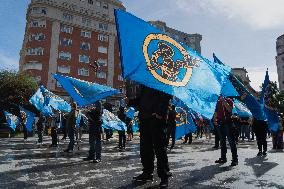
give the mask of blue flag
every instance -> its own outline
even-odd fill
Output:
[[[133,132],[138,132],[139,130],[139,120],[137,116],[134,116],[133,121],[132,128]]]
[[[66,91],[73,99],[74,101],[78,103],[79,106],[84,106],[93,104],[97,101],[112,95],[120,93],[120,91],[106,86],[77,79],[70,77],[57,74],[53,74],[54,78],[59,82]]]
[[[181,101],[175,98],[172,103],[173,104],[175,105],[176,115],[176,134],[175,138],[178,139],[179,139],[189,133],[192,133],[196,131],[196,126],[192,119],[191,113],[193,112]]]
[[[216,102],[221,92],[221,88],[222,82],[219,81],[216,75],[217,72],[200,54],[174,39],[150,24],[124,11],[116,9],[115,13],[120,49],[120,55],[122,66],[122,70],[124,78],[132,80],[147,86],[164,92],[177,97],[192,109],[211,119],[215,111]]]
[[[131,118],[129,119],[133,119],[135,114],[135,109],[133,107],[129,107],[127,111],[125,113],[126,117]]]
[[[252,114],[248,108],[243,103],[236,99],[234,99],[234,104],[233,113],[237,113],[239,117],[245,118],[248,117],[252,117]]]
[[[41,112],[46,116],[50,116],[54,114],[53,113],[51,106],[48,105],[47,98],[45,97],[44,96],[42,92],[41,88],[39,88],[34,95],[30,98],[29,102],[32,104]]]
[[[20,122],[20,121],[19,117],[16,116],[8,112],[4,111],[4,114],[6,118],[6,121],[9,127],[15,131],[15,130],[17,126]]]
[[[112,113],[105,109],[103,110],[102,119],[103,123],[102,126],[103,128],[108,129],[116,130],[121,131],[126,131],[126,124],[122,121],[116,116]]]
[[[20,106],[19,105],[20,111],[20,112],[24,114],[26,118],[25,125],[25,126],[27,130],[27,131],[32,132],[33,128],[33,124],[35,119],[35,114],[25,109]]]

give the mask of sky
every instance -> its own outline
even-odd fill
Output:
[[[251,85],[257,90],[263,81],[266,68],[269,68],[270,80],[277,81],[276,60],[275,62],[276,50],[276,38],[284,33],[284,0],[179,0],[122,0],[127,10],[137,16],[145,20],[160,20],[166,22],[168,26],[187,33],[200,33],[203,37],[201,44],[202,51],[202,55],[211,60],[213,52],[225,63],[232,67],[245,67],[249,73],[249,77],[251,81]],[[25,25],[25,15],[29,0],[1,0],[0,9],[0,68],[7,68],[18,69],[19,53],[21,48],[24,35]]]

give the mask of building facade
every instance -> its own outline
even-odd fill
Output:
[[[284,90],[284,35],[281,35],[281,36],[277,38],[276,45],[277,56],[276,57],[276,61],[278,76],[279,89],[282,90]]]
[[[26,73],[34,77],[34,79],[45,86],[50,90],[54,92],[61,93],[64,91],[60,85],[52,76],[53,73],[57,73],[70,76],[76,78],[109,86],[118,89],[122,88],[124,84],[121,72],[119,53],[119,49],[115,24],[114,11],[115,8],[125,9],[121,2],[117,0],[32,0],[28,8],[26,16],[26,27],[24,39],[20,55],[19,69],[21,73]],[[96,72],[90,67],[96,60],[100,69]]]
[[[181,31],[176,30],[167,26],[165,22],[159,21],[149,21],[149,23],[156,27],[167,34],[167,35],[171,36],[180,42],[181,42],[194,50],[201,54],[201,45],[202,35],[198,34],[188,34]],[[139,85],[132,81],[127,81],[126,84],[126,94],[130,101],[132,100],[130,99],[135,99],[139,93]]]

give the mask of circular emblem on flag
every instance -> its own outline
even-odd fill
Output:
[[[149,34],[144,41],[143,50],[144,58],[145,56],[148,71],[159,81],[165,84],[178,87],[186,86],[190,79],[192,75],[192,71],[193,67],[199,67],[198,62],[200,62],[200,59],[190,56],[186,49],[180,44],[169,36],[162,34]]]
[[[187,123],[187,112],[181,107],[177,107],[175,108],[176,112],[176,126],[181,126]]]

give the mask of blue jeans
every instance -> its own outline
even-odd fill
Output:
[[[240,136],[242,139],[243,141],[245,138],[250,139],[249,134],[249,126],[247,125],[241,125],[240,132]]]
[[[217,127],[217,129],[220,137],[221,151],[221,157],[222,159],[226,159],[227,147],[226,142],[226,138],[228,138],[228,140],[231,150],[232,156],[232,160],[234,161],[238,161],[237,149],[234,135],[233,131],[233,127],[232,124],[222,124]]]
[[[100,134],[98,135],[89,135],[89,143],[90,147],[89,154],[89,158],[94,159],[101,159],[101,152],[102,148],[101,143],[101,136]]]

